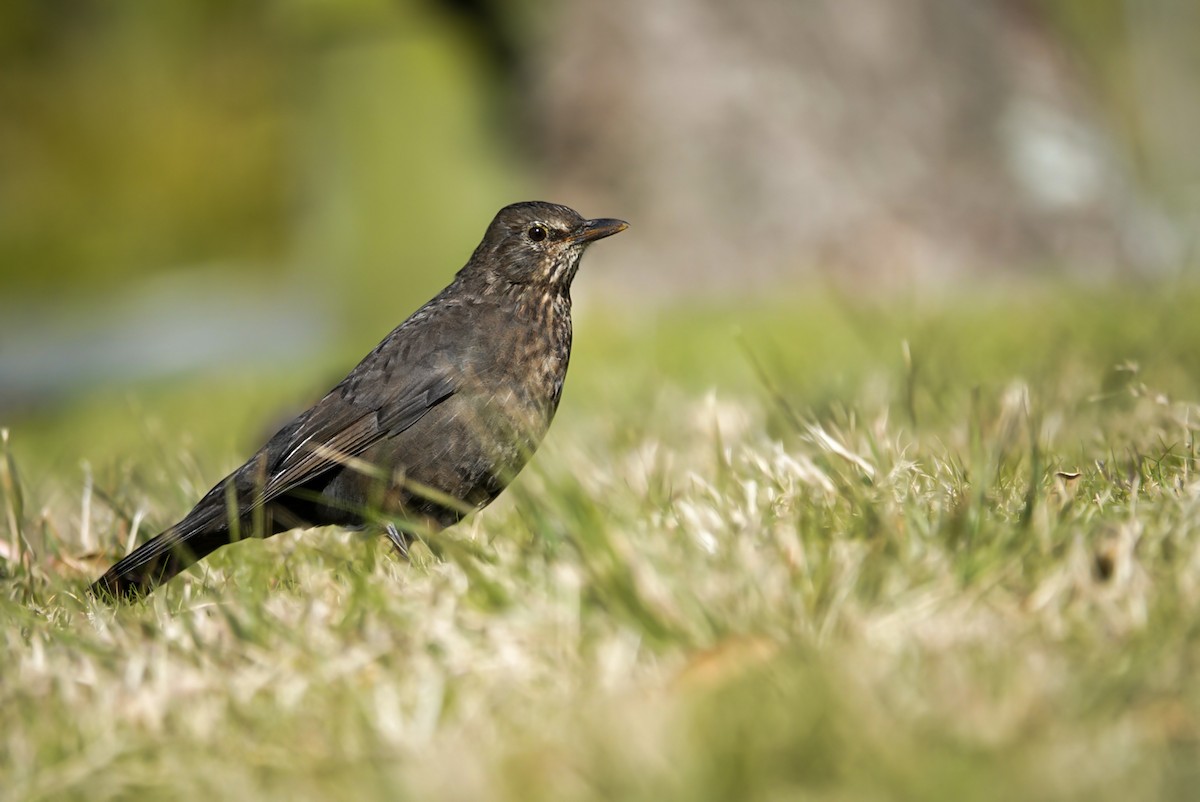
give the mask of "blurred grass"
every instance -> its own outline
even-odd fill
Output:
[[[1200,557],[1194,436],[1200,399],[1195,288],[1093,292],[1062,286],[884,305],[823,296],[624,315],[597,310],[581,319],[562,413],[534,463],[495,506],[441,536],[438,560],[420,548],[411,565],[398,562],[383,542],[325,529],[227,548],[144,604],[108,610],[74,598],[99,564],[79,537],[119,554],[135,519],[142,537],[179,514],[246,451],[275,406],[302,398],[307,377],[245,376],[130,389],[13,429],[0,462],[1,560],[0,798],[234,798],[777,799],[1191,799],[1197,778]],[[76,465],[91,462],[90,490]]]

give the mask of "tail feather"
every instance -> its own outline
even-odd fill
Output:
[[[192,521],[185,519],[145,543],[114,565],[89,587],[89,593],[96,598],[121,599],[137,598],[145,595],[207,555],[231,541],[228,523],[223,517],[215,516],[206,520]]]

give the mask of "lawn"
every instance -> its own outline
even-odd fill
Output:
[[[105,561],[174,519],[254,447],[281,410],[315,396],[332,375],[187,377],[170,384],[116,389],[8,425],[0,466],[0,799],[743,799],[884,800],[1194,799],[1200,776],[1200,539],[1200,494],[1194,438],[1200,416],[1200,291],[1187,287],[1093,291],[1062,285],[917,301],[870,302],[832,294],[620,314],[585,308],[560,415],[536,459],[498,503],[398,560],[383,539],[323,528],[225,548],[144,602],[110,609],[81,595]],[[371,342],[326,362],[346,368]]]

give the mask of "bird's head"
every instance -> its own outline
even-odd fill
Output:
[[[591,242],[618,233],[628,227],[628,223],[615,219],[586,219],[569,207],[545,202],[536,201],[511,204],[498,212],[464,271],[489,283],[515,287],[529,287],[543,290],[568,289],[575,275],[583,252]]]

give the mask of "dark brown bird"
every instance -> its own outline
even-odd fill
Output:
[[[531,456],[545,434],[558,406],[569,359],[572,337],[570,287],[587,244],[625,230],[627,223],[613,219],[585,219],[568,207],[542,202],[525,202],[501,208],[474,253],[450,285],[395,329],[320,401],[282,428],[247,462],[215,486],[178,522],[119,561],[89,588],[93,596],[123,598],[144,595],[216,549],[242,537],[267,536],[298,527],[326,525],[381,526],[403,552],[410,533],[448,526],[495,499]]]

